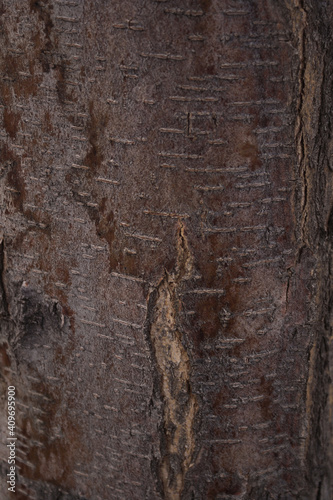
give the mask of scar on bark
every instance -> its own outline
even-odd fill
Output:
[[[183,282],[191,277],[193,272],[193,261],[184,232],[184,225],[180,222],[177,233],[177,262],[175,271],[171,273],[165,272],[156,289],[150,294],[148,302],[148,336],[158,374],[159,393],[163,403],[163,420],[161,442],[161,457],[159,467],[159,478],[163,487],[164,495],[167,500],[180,500],[186,474],[191,464],[193,456],[195,443],[193,426],[198,407],[197,400],[191,389],[190,374],[191,370],[190,359],[182,340],[182,329],[179,318],[181,306],[179,295]]]

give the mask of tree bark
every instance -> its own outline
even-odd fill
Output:
[[[1,0],[1,37],[0,128],[1,148],[0,329],[2,402],[1,407],[1,499],[14,498],[8,487],[8,387],[15,386],[15,448],[16,498],[36,500],[223,500],[330,500],[332,496],[332,388],[331,283],[333,218],[332,203],[332,38],[333,4],[319,0],[127,0]]]

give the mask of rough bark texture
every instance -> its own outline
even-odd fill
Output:
[[[1,185],[0,292],[1,364],[1,499],[14,497],[7,491],[6,386],[17,386],[17,499],[48,500],[216,500],[332,500],[332,477],[333,348],[331,337],[333,211],[332,206],[333,139],[332,135],[333,3],[317,0],[1,0],[1,72],[0,91]]]

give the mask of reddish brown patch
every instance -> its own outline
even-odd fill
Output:
[[[16,191],[12,191],[12,197],[13,203],[16,209],[23,213],[23,204],[25,200],[26,196],[24,177],[23,176],[21,166],[21,159],[6,146],[8,145],[4,145],[1,151],[2,161],[6,163],[9,169],[7,178],[9,186]]]
[[[15,138],[17,134],[19,124],[21,116],[21,114],[19,113],[15,113],[8,110],[8,108],[5,108],[3,116],[3,125],[5,129],[11,138]]]
[[[232,495],[240,495],[242,491],[242,483],[239,477],[235,474],[229,474],[224,477],[216,479],[210,486],[207,492],[207,500],[215,500],[219,494]]]
[[[67,305],[64,305],[64,303],[62,303],[62,308],[64,313],[69,319],[70,323],[70,327],[73,333],[75,333],[75,314],[73,310]]]
[[[273,416],[271,406],[273,391],[274,391],[273,382],[270,380],[266,380],[264,376],[261,376],[261,382],[260,386],[261,390],[260,389],[260,394],[265,394],[266,396],[264,400],[260,401],[260,405],[263,418],[266,422],[271,420]]]
[[[203,268],[203,273],[205,281],[205,286],[210,287],[214,288],[214,283],[216,279],[217,267],[217,265],[216,260],[210,260],[212,261],[200,262],[200,263]]]
[[[43,130],[49,134],[51,134],[53,131],[52,121],[51,116],[49,111],[46,111],[44,115],[43,124]]]
[[[0,345],[0,346],[1,366],[5,369],[5,368],[9,368],[11,367],[11,363],[10,359],[8,355],[8,344],[6,343],[4,343]]]
[[[49,72],[51,64],[52,58],[52,52],[54,51],[56,44],[53,35],[53,23],[51,14],[53,7],[49,0],[30,0],[30,10],[38,15],[39,20],[43,23],[44,38],[44,42],[42,45],[39,41],[38,47],[39,53],[39,59],[41,63],[44,72]]]
[[[100,167],[103,160],[103,156],[101,152],[100,143],[102,138],[108,121],[108,117],[106,113],[102,114],[98,114],[94,109],[93,102],[90,102],[89,107],[90,119],[88,125],[88,138],[90,146],[90,150],[89,151],[84,159],[84,164],[90,167],[90,173],[96,173]]]
[[[67,68],[70,64],[68,60],[63,60],[58,63],[55,68],[55,73],[57,80],[56,87],[58,98],[61,104],[64,104],[67,100],[71,101],[73,98],[72,94],[68,91],[66,83]]]
[[[76,420],[74,424],[67,412],[60,408],[60,402],[62,399],[61,391],[54,390],[50,394],[50,388],[41,383],[33,389],[47,396],[48,401],[43,403],[43,410],[45,413],[42,418],[42,424],[43,432],[39,431],[36,421],[29,416],[22,418],[21,427],[23,435],[30,441],[31,445],[27,453],[27,460],[35,465],[35,468],[29,467],[23,463],[20,464],[21,470],[21,474],[26,478],[37,481],[47,481],[58,486],[60,484],[67,489],[75,488],[75,477],[73,471],[73,465],[85,452],[82,436],[82,432],[79,427]],[[61,437],[54,437],[54,427],[61,427]],[[38,442],[38,445],[33,445],[34,442]]]
[[[116,224],[115,226],[114,216],[112,211],[105,214],[101,211],[101,215],[96,222],[97,235],[108,243],[109,247],[109,251],[110,269],[114,269],[118,263],[118,258],[114,255],[113,250],[113,243],[115,236],[115,232]]]
[[[4,57],[3,62],[3,69],[8,77],[11,79],[15,80],[19,75],[18,76],[18,71],[22,69],[21,60],[21,58],[16,56],[16,57],[10,54],[6,54]]]
[[[221,308],[220,300],[217,296],[209,297],[200,299],[196,305],[196,321],[200,326],[200,336],[201,340],[206,340],[214,338],[218,335],[219,330],[221,326],[219,316],[219,312]]]
[[[6,106],[10,106],[12,102],[12,92],[18,97],[26,98],[30,95],[36,95],[40,78],[35,78],[33,75],[34,61],[31,60],[31,54],[23,55],[14,55],[6,54],[3,59],[2,71],[8,76],[9,81],[3,81],[0,87],[1,96],[3,101]],[[21,71],[26,71],[26,65],[27,59],[29,62],[30,69],[32,76],[23,76],[18,73]]]
[[[200,5],[202,9],[205,13],[209,10],[211,6],[212,0],[200,0]]]
[[[95,223],[97,236],[102,239],[103,239],[108,243],[109,251],[109,255],[110,271],[116,269],[119,263],[120,259],[120,250],[116,250],[114,247],[116,224],[113,211],[109,207],[108,199],[104,197],[100,200],[98,209],[88,206],[87,209],[88,214],[91,220]]]
[[[124,255],[123,262],[123,272],[126,274],[133,275],[135,276],[137,272],[138,267],[138,263],[137,256],[132,254],[126,254]]]
[[[230,401],[231,397],[230,393],[230,389],[226,386],[224,386],[222,390],[217,393],[212,403],[212,407],[214,411],[216,414],[220,414],[222,410],[222,405],[225,404]]]
[[[241,156],[245,158],[250,160],[250,167],[252,171],[256,168],[260,167],[262,163],[260,157],[257,145],[248,141],[240,145],[239,152]]]
[[[102,198],[102,199],[99,205],[99,212],[101,216],[96,218],[95,222],[97,223],[96,225],[97,233],[99,237],[105,239],[110,245],[114,238],[114,218],[113,211],[107,212],[106,205],[106,198]]]
[[[62,261],[61,265],[59,265],[57,266],[55,271],[58,278],[60,280],[64,283],[68,285],[71,283],[70,274],[68,268],[64,266],[64,264]]]
[[[15,82],[13,86],[15,94],[19,97],[26,98],[30,96],[31,95],[36,95],[38,91],[39,86],[40,78],[28,77],[24,78],[21,78],[17,81]]]
[[[39,19],[44,25],[44,31],[46,39],[50,40],[52,28],[53,28],[53,23],[51,17],[51,11],[53,7],[48,0],[30,0],[30,9],[38,15]]]

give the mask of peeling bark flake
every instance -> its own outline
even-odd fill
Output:
[[[179,321],[179,312],[182,305],[178,294],[183,282],[191,277],[193,269],[193,258],[189,250],[186,238],[184,234],[184,226],[180,223],[177,236],[177,262],[175,274],[166,271],[157,288],[149,297],[151,316],[151,322],[149,326],[149,337],[159,375],[160,393],[164,404],[163,415],[163,431],[164,435],[161,440],[161,460],[159,470],[164,492],[165,498],[169,500],[180,500],[184,485],[184,480],[191,463],[195,444],[193,426],[198,407],[196,396],[192,393],[190,378],[191,368],[189,356],[183,344],[182,337],[182,328]]]

